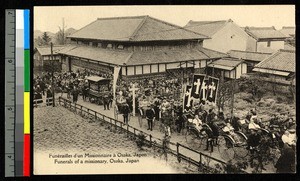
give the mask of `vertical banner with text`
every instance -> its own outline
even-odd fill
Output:
[[[186,87],[185,91],[183,95],[183,111],[186,112],[192,109],[193,102],[193,98],[191,94],[192,90],[192,86],[188,85],[186,85]]]
[[[115,96],[116,92],[116,86],[119,74],[119,72],[121,68],[120,66],[116,66],[114,67],[113,82],[113,97],[115,101],[116,96],[115,98],[116,94]]]

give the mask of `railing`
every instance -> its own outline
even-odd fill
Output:
[[[145,139],[146,144],[150,147],[154,147],[156,148],[163,149],[162,143],[163,139],[157,138],[138,129],[115,119],[104,115],[100,113],[79,104],[73,103],[69,100],[61,97],[59,97],[59,105],[60,105],[72,111],[73,111],[82,116],[93,120],[104,121],[110,125],[110,130],[113,131],[113,130],[122,132],[127,134],[127,136],[132,137],[136,139],[140,133],[144,134],[146,136]],[[216,166],[217,165],[223,169],[223,173],[226,166],[226,162],[197,151],[179,143],[169,142],[169,146],[166,149],[166,151],[174,156],[176,156],[178,161],[184,160],[193,165],[197,167],[199,171],[204,171],[204,173],[218,173]]]
[[[53,104],[53,97],[49,97],[45,99],[47,100],[46,101],[45,103],[43,99],[34,99],[33,102],[33,107],[39,107],[48,106],[52,106]]]

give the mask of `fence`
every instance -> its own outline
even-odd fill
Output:
[[[60,105],[68,109],[77,113],[82,116],[93,120],[104,121],[110,125],[111,130],[117,130],[127,134],[127,136],[131,136],[136,139],[140,133],[146,136],[145,140],[147,146],[163,149],[162,143],[163,141],[162,139],[154,137],[150,134],[148,134],[140,130],[122,122],[104,115],[79,104],[73,103],[69,100],[61,97],[59,97],[59,105]],[[171,154],[174,156],[176,156],[178,161],[184,160],[193,165],[197,167],[199,171],[203,171],[205,173],[220,173],[221,169],[223,173],[227,164],[223,161],[192,149],[184,145],[177,143],[169,142],[169,146],[166,149],[167,153]]]
[[[47,98],[46,99],[46,104],[45,104],[43,99],[34,99],[33,102],[33,107],[39,107],[48,106],[52,106],[53,104],[53,97],[49,97]]]

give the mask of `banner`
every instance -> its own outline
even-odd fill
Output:
[[[204,78],[201,86],[200,97],[200,103],[204,105],[205,104],[206,104],[207,99],[208,87],[209,77],[205,77],[207,78]]]
[[[186,85],[186,87],[185,91],[183,95],[183,111],[186,112],[190,110],[191,110],[191,109],[193,105],[193,98],[191,94],[192,88],[192,86],[188,85]]]
[[[216,104],[217,95],[219,82],[219,79],[213,77],[209,77],[207,88],[208,92],[207,93],[207,102]]]
[[[116,86],[119,74],[119,72],[121,68],[120,66],[116,66],[114,67],[113,82],[113,97],[115,101],[116,99],[115,100],[116,96],[115,98],[116,95]]]
[[[192,89],[192,93],[191,91],[192,97],[196,98],[194,99],[199,99],[200,97],[201,92],[202,88],[202,84],[205,77],[205,75],[203,74],[195,74],[193,78]]]

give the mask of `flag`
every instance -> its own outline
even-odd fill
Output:
[[[203,81],[205,77],[205,75],[203,74],[195,74],[193,78],[192,89],[192,93],[191,91],[192,97],[194,97],[196,99],[200,99],[201,89]]]
[[[217,94],[218,90],[219,80],[218,78],[210,77],[209,78],[207,88],[208,92],[207,90],[207,100],[209,103],[213,103],[216,104]]]
[[[120,66],[116,66],[114,67],[113,82],[113,97],[115,101],[116,91],[116,86],[119,74],[119,72],[121,68]]]
[[[209,78],[207,77],[206,76],[203,80],[201,87],[200,94],[200,103],[204,105],[206,104],[208,90],[208,86]]]
[[[192,107],[193,103],[193,98],[191,94],[192,88],[192,86],[188,85],[186,85],[186,87],[185,91],[183,95],[183,111],[185,112],[189,111]]]

